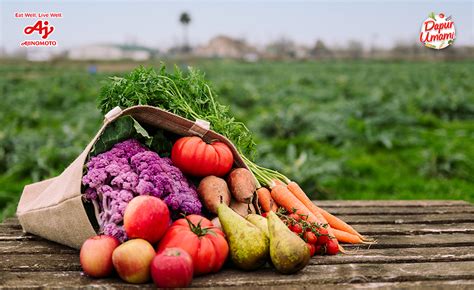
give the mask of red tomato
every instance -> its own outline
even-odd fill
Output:
[[[206,143],[199,137],[194,136],[192,137],[182,137],[176,141],[172,148],[171,157],[173,164],[185,173],[194,176],[204,177],[210,175],[219,176],[223,176],[229,172],[233,164],[233,156],[232,152],[228,146],[221,142]]]
[[[319,228],[318,230],[319,234],[317,238],[317,244],[319,245],[323,245],[327,243],[330,239],[329,238],[327,229],[323,228]]]
[[[310,251],[310,256],[313,257],[315,253],[315,248],[314,244],[306,243],[307,246]]]
[[[292,225],[290,226],[290,230],[293,231],[293,232],[298,234],[302,233],[303,229],[302,229],[301,225],[297,224]]]
[[[222,231],[214,227],[211,221],[199,215],[190,215],[185,218],[177,220],[170,227],[161,240],[157,248],[158,254],[166,248],[177,247],[182,248],[192,257],[194,268],[194,275],[200,275],[219,271],[223,265],[228,255],[229,247]]]
[[[338,243],[337,239],[330,239],[328,243],[326,245],[326,253],[329,255],[336,255],[339,251]]]
[[[293,213],[289,215],[289,217],[297,221],[301,220],[300,219],[300,216],[298,214],[294,213]]]
[[[315,254],[323,254],[324,249],[322,245],[320,245],[316,244],[315,246],[314,244],[315,250]]]
[[[316,244],[317,240],[317,239],[316,235],[312,232],[305,232],[304,235],[305,240],[309,243],[312,244]]]

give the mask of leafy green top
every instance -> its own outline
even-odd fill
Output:
[[[201,119],[209,121],[213,130],[229,138],[236,146],[240,152],[250,157],[254,157],[255,149],[255,144],[248,128],[241,122],[236,121],[230,112],[228,106],[221,105],[217,102],[213,91],[201,72],[190,67],[185,73],[176,66],[173,73],[167,73],[166,68],[163,64],[158,72],[151,68],[139,67],[124,77],[111,77],[109,82],[102,89],[98,101],[99,110],[104,114],[116,106],[125,108],[137,105],[148,105],[155,106],[192,120]]]

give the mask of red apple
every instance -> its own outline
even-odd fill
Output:
[[[167,205],[159,198],[151,196],[137,196],[130,201],[125,210],[124,215],[124,228],[128,237],[131,238],[139,238],[144,239],[153,244],[159,241],[169,226],[170,222],[170,214]]]
[[[108,276],[112,273],[113,269],[112,258],[112,254],[116,248],[120,245],[120,242],[114,237],[106,235],[99,235],[90,238],[85,241],[82,246],[80,252],[80,263],[83,270],[86,274],[90,276],[99,278]]]
[[[144,283],[150,280],[150,264],[155,255],[155,252],[151,244],[145,240],[141,239],[133,239],[124,243],[115,249],[112,256],[112,261],[116,271],[123,280],[130,283]]]
[[[187,252],[180,248],[167,248],[154,257],[151,264],[151,276],[156,286],[162,288],[183,288],[188,286],[191,284],[193,275],[193,264],[191,256]]]

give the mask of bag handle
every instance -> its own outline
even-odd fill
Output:
[[[197,119],[196,120],[193,125],[188,131],[190,134],[197,135],[202,138],[205,134],[206,135],[210,128],[210,122],[206,121],[208,120]]]
[[[116,106],[105,114],[104,119],[104,123],[109,123],[113,121],[122,114],[122,109],[118,106]]]

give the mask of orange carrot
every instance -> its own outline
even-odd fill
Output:
[[[359,236],[340,230],[333,228],[332,227],[332,232],[336,239],[340,242],[346,243],[357,244],[364,243],[364,242]]]
[[[271,191],[271,195],[274,200],[281,206],[285,208],[289,212],[294,212],[299,215],[303,216],[307,216],[307,221],[311,223],[316,223],[320,225],[327,224],[317,218],[310,210],[305,207],[303,203],[291,193],[287,187],[283,185],[278,185],[273,187]],[[335,237],[334,232],[333,234],[333,229],[328,226],[327,228],[329,236]],[[344,248],[339,244],[339,248],[341,252],[344,252]]]
[[[354,228],[335,216],[321,208],[320,208],[315,205],[315,207],[319,209],[320,213],[327,219],[330,225],[334,228],[357,236],[363,240],[364,240],[368,239],[362,235],[355,230]]]
[[[267,188],[263,187],[262,187],[257,190],[258,201],[264,212],[272,211],[276,212],[278,208],[277,204],[276,203],[271,196],[270,192]]]
[[[277,185],[272,188],[271,193],[271,197],[275,200],[277,204],[281,206],[291,213],[295,212],[297,215],[307,216],[307,221],[311,223],[314,222],[320,224],[324,223],[320,220],[310,211],[288,190],[286,186],[282,185]]]
[[[272,182],[276,185],[285,185],[286,187],[286,184],[282,181],[278,179],[272,179]]]
[[[314,204],[307,196],[301,188],[296,182],[289,182],[287,186],[288,190],[302,202],[318,219],[331,226],[332,226],[320,212],[315,209],[316,206]]]
[[[312,212],[316,215],[316,212],[324,218],[322,220],[329,224],[332,228],[340,230],[358,236],[361,240],[365,241],[370,240],[360,234],[354,229],[349,225],[340,219],[331,214],[325,210],[315,205],[307,196],[301,188],[296,182],[290,182],[288,185],[288,189]]]

